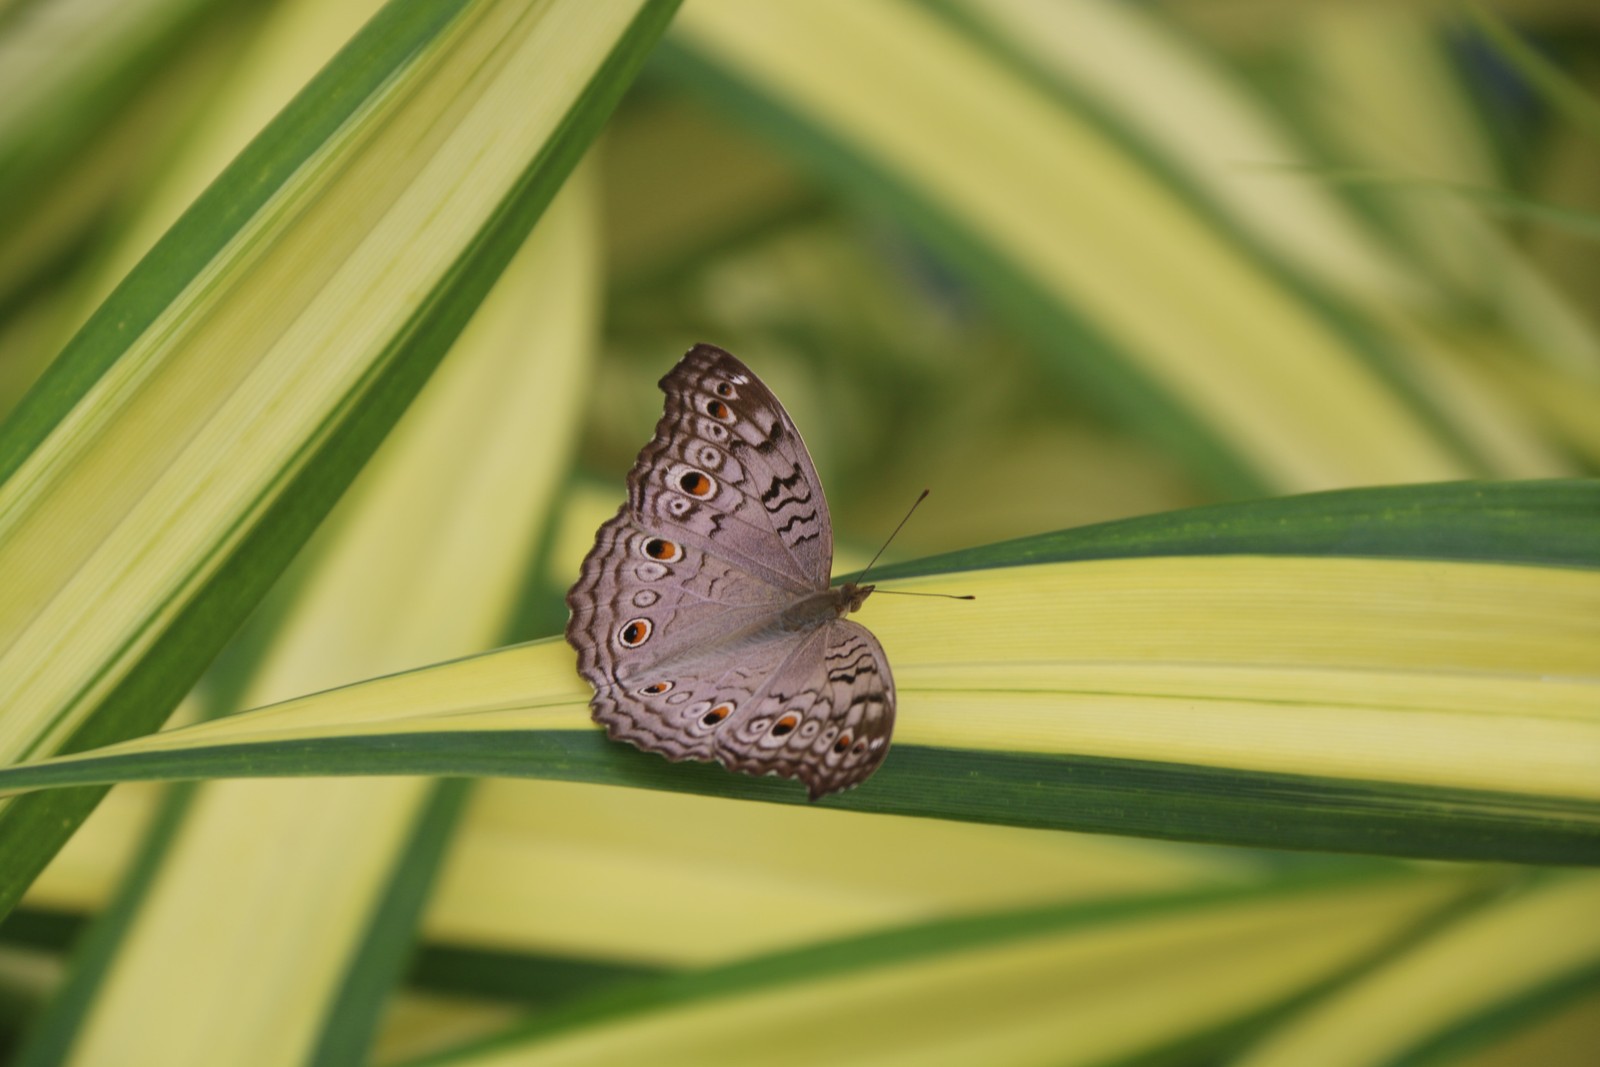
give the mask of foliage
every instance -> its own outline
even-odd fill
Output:
[[[16,1064],[182,1063],[1588,1063],[1600,1028],[1600,594],[1600,378],[1592,35],[1577,4],[1455,18],[1427,5],[1121,4],[1100,0],[403,0],[355,3],[59,0],[0,9],[0,414],[0,897],[6,1049]],[[841,572],[861,564],[921,487],[934,493],[874,576],[887,589],[975,593],[973,604],[875,597],[862,616],[886,645],[902,693],[895,747],[881,773],[849,795],[807,806],[793,785],[667,762],[603,740],[561,640],[562,594],[660,405],[653,381],[695,340],[738,352],[785,398],[829,485]]]

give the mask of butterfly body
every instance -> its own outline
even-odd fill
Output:
[[[874,587],[870,586],[856,586],[851,582],[806,597],[795,603],[780,616],[779,628],[786,631],[801,631],[813,629],[859,609]]]
[[[578,653],[580,674],[593,686],[592,715],[613,737],[676,760],[716,760],[732,771],[800,778],[813,799],[860,783],[882,762],[893,730],[895,695],[887,659],[872,633],[848,618],[874,590],[871,585],[830,585],[832,539],[829,513],[815,470],[798,432],[775,396],[738,359],[711,345],[696,345],[660,383],[667,397],[664,414],[628,476],[628,501],[600,530],[567,599],[571,614],[565,636]]]

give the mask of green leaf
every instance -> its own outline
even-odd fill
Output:
[[[412,951],[416,921],[426,905],[441,860],[450,843],[471,784],[459,779],[436,784],[405,848],[398,853],[395,869],[363,932],[363,942],[351,958],[347,972],[326,1008],[326,1018],[315,1049],[305,1060],[312,1067],[333,1067],[367,1061],[383,1008]]]
[[[1587,873],[1546,877],[1457,918],[1366,975],[1363,981],[1339,992],[1288,1022],[1238,1062],[1244,1067],[1319,1067],[1446,1062],[1460,1060],[1504,1033],[1600,989],[1600,927],[1593,920],[1600,906],[1600,877]],[[1386,1009],[1403,998],[1407,1006],[1403,1013]]]
[[[1600,567],[1600,481],[1575,479],[1509,483],[1462,483],[1349,490],[1195,508],[1084,527],[875,569],[875,574],[886,578],[1060,561],[1132,557],[1247,554],[1525,563],[1562,567]]]
[[[121,945],[124,932],[146,896],[195,790],[186,784],[166,791],[138,852],[115,897],[87,931],[73,930],[68,943],[71,949],[69,974],[43,1013],[34,1020],[14,1060],[16,1067],[38,1067],[65,1062],[84,1016],[90,1009],[106,968],[111,966]],[[48,924],[36,922],[18,924],[48,928]],[[7,917],[8,926],[18,912]]]
[[[685,11],[663,56],[672,74],[931,244],[1046,354],[1108,407],[1232,494],[1291,492],[1394,481],[1432,481],[1500,471],[1522,475],[1560,471],[1547,456],[1499,454],[1494,428],[1512,420],[1494,396],[1479,390],[1470,422],[1444,414],[1412,337],[1390,332],[1239,241],[1129,144],[1139,138],[1039,84],[962,23],[907,0],[828,0],[800,5],[750,5],[731,0],[708,0]],[[1226,105],[1215,98],[1188,102],[1192,126],[1229,125]]]
[[[636,985],[551,1013],[488,1042],[421,1062],[431,1065],[505,1065],[534,1062],[675,1064],[757,1062],[770,1052],[773,1035],[796,1017],[819,1021],[787,1031],[783,1047],[793,1062],[872,1064],[896,1057],[921,1064],[1024,1062],[1114,1064],[1139,1055],[1186,1048],[1230,1027],[1248,1026],[1386,954],[1395,939],[1479,890],[1468,880],[1367,875],[1322,881],[1283,879],[1253,887],[1014,910],[912,925]]]
[[[1463,6],[1471,22],[1530,85],[1567,121],[1587,132],[1589,136],[1600,139],[1600,102],[1550,60],[1522,39],[1499,15],[1474,0],[1470,0]]]
[[[319,533],[315,548],[263,611],[272,633],[255,644],[250,674],[239,699],[257,702],[492,644],[503,636],[519,579],[564,475],[579,383],[593,345],[594,231],[586,181],[573,180],[524,244],[447,357]],[[123,918],[123,945],[78,1033],[81,1061],[135,1041],[161,1062],[275,1062],[290,1054],[357,1061],[414,940],[417,914],[463,796],[461,787],[399,777],[381,782],[311,781],[286,794],[265,782],[226,782],[198,791],[173,845],[162,858],[158,888]],[[193,1042],[196,1016],[228,1020],[227,1031]],[[261,842],[224,865],[213,858],[240,841]],[[329,914],[352,920],[334,930],[324,923]],[[277,848],[294,841],[293,864]],[[146,998],[155,987],[164,991],[158,1005]],[[549,403],[549,418],[527,417]]]
[[[1303,125],[1323,142],[1324,159],[1338,166],[1487,187],[1504,184],[1482,128],[1484,121],[1463,81],[1447,29],[1430,13],[1394,5],[1341,5],[1320,10],[1296,55],[1304,81],[1318,88],[1307,95]],[[1442,399],[1455,388],[1449,378],[1473,379],[1478,374],[1462,331],[1487,348],[1510,347],[1522,362],[1537,361],[1576,384],[1593,381],[1600,362],[1600,338],[1583,312],[1510,235],[1454,196],[1375,196],[1364,198],[1380,221],[1381,232],[1424,268],[1433,283],[1455,293],[1454,325],[1434,359],[1452,370],[1428,389]],[[1489,424],[1462,408],[1463,426],[1478,439]],[[1434,331],[1438,325],[1419,318],[1419,329]],[[1485,380],[1476,389],[1492,392],[1495,383]]]
[[[253,12],[212,0],[134,0],[109,6],[95,0],[58,0],[40,4],[12,4],[0,14],[0,229],[8,238],[0,252],[0,306],[11,301],[34,273],[56,264],[60,255],[105,208],[105,202],[127,192],[129,157],[138,158],[166,139],[160,136],[169,116],[183,116],[191,101],[175,98],[190,62],[205,55],[194,43],[225,17],[248,22]]]
[[[1483,209],[1485,213],[1529,221],[1589,239],[1600,237],[1600,214],[1541,202],[1500,189],[1369,169],[1351,168],[1293,168],[1292,169],[1332,184],[1390,190],[1422,195],[1432,202],[1442,197],[1455,198]]]
[[[996,549],[990,569],[894,583],[893,588],[976,593],[976,603],[942,605],[878,595],[866,611],[895,668],[900,700],[896,749],[869,784],[827,804],[849,809],[1253,845],[1445,858],[1579,864],[1600,862],[1600,801],[1593,772],[1600,752],[1594,681],[1600,661],[1600,571],[1580,535],[1595,522],[1593,483],[1420,488],[1417,503],[1455,498],[1426,537],[1428,508],[1399,506],[1406,489],[1324,494],[1288,507],[1277,502],[1206,509],[1185,535],[1181,515],[1116,524],[1113,536],[1144,552],[1165,537],[1162,556],[1072,559],[1076,540],[1088,554],[1106,554],[1107,526]],[[731,776],[714,767],[677,766],[607,741],[585,721],[586,692],[572,672],[570,651],[553,640],[398,675],[82,755],[0,770],[0,789],[144,778],[399,773],[522,775],[798,802],[792,784]],[[1290,553],[1302,542],[1328,552],[1327,531],[1362,529],[1367,557],[1262,554],[1259,542],[1239,541],[1246,554],[1204,554],[1213,534],[1275,528]],[[1545,504],[1554,527],[1575,523],[1579,540],[1551,550],[1588,566],[1526,563]],[[1387,515],[1397,516],[1393,538],[1382,537]]]
[[[0,685],[8,696],[0,759],[85,748],[146,732],[161,721],[327,512],[433,369],[586,147],[673,11],[674,0],[539,3],[399,0],[386,8],[259,136],[169,232],[93,317],[0,432],[0,567],[13,583],[0,607]],[[0,906],[7,907],[101,794],[94,790],[9,803],[0,820]]]

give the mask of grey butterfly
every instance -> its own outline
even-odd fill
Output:
[[[830,588],[833,543],[829,513],[813,463],[793,423],[773,393],[741,362],[720,348],[700,343],[658,383],[666,395],[665,412],[628,476],[628,500],[601,528],[566,599],[571,613],[565,636],[578,654],[579,673],[593,686],[592,716],[611,736],[675,760],[717,761],[731,771],[799,778],[813,800],[858,784],[880,766],[888,750],[896,710],[894,684],[883,648],[866,628],[844,617],[862,606],[875,587],[850,583]]]

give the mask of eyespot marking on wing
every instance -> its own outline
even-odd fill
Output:
[[[618,631],[617,636],[618,643],[624,648],[633,649],[642,646],[652,635],[654,627],[651,621],[643,616],[627,621]]]
[[[703,499],[711,496],[716,491],[716,481],[706,473],[697,469],[691,468],[680,475],[677,481],[678,487],[684,492],[696,498]]]
[[[642,552],[650,559],[666,563],[675,562],[683,558],[683,548],[674,542],[660,537],[654,537],[645,541],[642,545]]]

